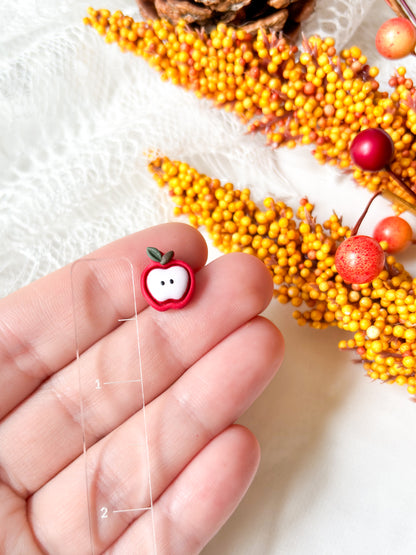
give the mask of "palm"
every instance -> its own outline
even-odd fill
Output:
[[[1,358],[0,387],[0,512],[1,522],[0,541],[5,553],[89,553],[93,543],[95,552],[152,553],[155,539],[158,553],[198,553],[240,501],[256,469],[259,455],[256,441],[247,429],[232,424],[268,384],[277,368],[283,350],[281,336],[272,324],[258,316],[270,299],[271,281],[264,267],[254,257],[234,255],[223,257],[199,271],[194,299],[184,310],[161,313],[147,307],[139,295],[137,302],[149,453],[137,439],[144,436],[144,418],[138,402],[138,387],[114,387],[85,389],[83,412],[87,460],[83,454],[80,406],[79,367],[86,384],[112,375],[116,367],[127,380],[137,353],[136,321],[132,321],[131,290],[128,273],[116,272],[110,259],[128,258],[139,271],[145,266],[145,247],[154,245],[166,250],[172,249],[198,271],[205,264],[206,249],[201,237],[187,225],[169,224],[142,232],[101,249],[96,256],[103,261],[99,275],[86,271],[80,298],[75,298],[79,333],[80,364],[75,360],[70,271],[68,267],[8,297],[0,303]],[[151,477],[151,498],[149,486],[148,469]]]

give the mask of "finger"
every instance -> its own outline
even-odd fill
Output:
[[[280,333],[268,320],[258,317],[230,335],[202,358],[166,391],[146,407],[152,499],[156,500],[204,446],[237,419],[264,389],[275,373],[283,355],[283,342]],[[144,432],[143,411],[135,415],[88,451],[88,470],[92,529],[99,552],[110,546],[143,511],[151,502],[146,451],[144,447]],[[54,552],[63,540],[75,551],[85,551],[88,532],[86,528],[85,499],[80,497],[85,470],[85,461],[80,457],[33,495],[29,503],[32,525],[46,551]],[[47,528],[53,514],[56,525],[53,531]],[[101,510],[105,511],[109,518],[101,519]],[[58,499],[62,513],[56,509]],[[78,530],[75,540],[73,530]]]
[[[77,290],[76,303],[79,348],[81,352],[119,325],[118,319],[131,317],[133,311],[131,266],[137,277],[148,262],[145,248],[153,245],[163,251],[174,250],[177,257],[186,260],[196,271],[205,264],[207,253],[206,245],[201,235],[189,225],[175,223],[157,226],[122,239],[97,251],[91,257],[102,260],[100,264],[70,265],[12,294],[0,302],[0,419],[38,387],[41,382],[75,358],[76,351],[74,340],[73,299],[71,285],[71,270],[82,272],[83,287]],[[147,305],[139,293],[139,288],[136,282],[138,311]],[[128,260],[131,264],[120,264],[120,260]]]
[[[1,553],[6,554],[30,553],[32,555],[43,555],[33,535],[27,520],[26,505],[25,501],[14,493],[9,487],[0,482],[0,521],[2,524],[0,527],[0,539]]]
[[[87,448],[119,425],[141,407],[141,383],[137,382],[140,366],[142,370],[145,403],[149,403],[166,389],[188,368],[224,338],[263,310],[270,300],[273,285],[265,265],[250,255],[235,254],[222,257],[207,266],[198,273],[194,299],[185,309],[168,313],[149,309],[142,312],[138,322],[141,357],[137,346],[136,322],[126,322],[85,352],[80,359],[52,377],[0,425],[0,465],[5,481],[24,497],[35,491],[80,454],[83,448],[80,431],[80,381],[82,392],[83,420],[85,431],[85,440]],[[50,445],[54,445],[55,457],[49,457]]]
[[[144,553],[157,553],[161,555],[189,555],[198,554],[232,514],[246,492],[254,476],[259,464],[260,452],[257,440],[246,428],[234,425],[228,428],[209,443],[188,465],[156,502],[154,506],[154,539],[151,533],[153,528],[152,515],[148,513],[133,522],[122,536],[109,548],[108,553],[128,553],[133,545],[140,545]]]

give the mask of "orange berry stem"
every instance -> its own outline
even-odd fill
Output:
[[[377,278],[368,283],[355,285],[344,281],[335,266],[335,254],[338,248],[350,234],[349,229],[335,213],[323,224],[318,223],[313,215],[313,205],[304,197],[296,213],[282,201],[269,197],[263,201],[264,209],[251,199],[249,189],[238,190],[230,183],[221,184],[219,180],[200,173],[186,163],[159,157],[149,162],[149,169],[158,185],[168,188],[170,197],[175,205],[174,214],[186,216],[193,227],[204,227],[216,247],[223,252],[242,252],[257,256],[271,272],[275,288],[274,294],[279,302],[285,304],[291,303],[295,309],[293,315],[299,324],[319,329],[335,326],[353,335],[340,341],[339,348],[355,351],[370,378],[406,386],[410,395],[416,395],[416,281],[392,255],[386,255],[386,265]]]
[[[399,3],[411,22],[416,28],[416,18],[413,12],[408,4],[406,0],[398,0],[398,4]]]
[[[385,170],[396,183],[410,196],[416,201],[416,192],[412,189],[398,176],[392,171],[390,167],[386,167]]]
[[[234,113],[250,131],[265,134],[266,143],[273,148],[285,147],[293,148],[299,144],[315,146],[312,152],[319,163],[338,166],[342,170],[352,169],[348,148],[355,136],[364,129],[379,127],[389,134],[394,144],[395,155],[391,165],[396,179],[389,179],[384,170],[370,173],[353,169],[353,177],[357,183],[373,192],[382,189],[388,189],[409,204],[416,206],[416,119],[415,86],[402,66],[388,83],[394,90],[390,93],[379,90],[378,68],[367,63],[367,58],[356,45],[337,52],[334,39],[315,36],[303,39],[303,51],[275,34],[262,31],[252,35],[240,28],[231,28],[221,23],[209,33],[191,28],[183,21],[175,25],[161,19],[137,22],[118,11],[112,14],[107,10],[89,10],[85,22],[105,37],[107,43],[116,42],[121,49],[142,57],[161,74],[162,78],[191,91],[200,98],[208,98],[217,107]],[[392,200],[394,207],[398,212],[405,210],[406,204]],[[406,179],[409,186],[403,186],[402,179]]]

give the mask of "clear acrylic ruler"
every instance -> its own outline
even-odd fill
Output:
[[[86,494],[88,513],[86,519],[92,554],[97,555],[103,551],[137,518],[142,518],[153,548],[146,542],[146,555],[156,555],[156,544],[145,398],[140,349],[139,321],[136,306],[136,293],[139,281],[131,262],[126,259],[100,259],[86,258],[73,263],[71,273],[75,339],[80,401],[80,419],[83,441],[82,468],[85,475]],[[86,348],[90,343],[98,324],[109,328],[109,332],[105,337]],[[128,299],[117,290],[121,280],[129,283]],[[111,314],[127,310],[129,318],[111,318]],[[138,537],[136,551],[129,551],[129,555],[144,553]]]

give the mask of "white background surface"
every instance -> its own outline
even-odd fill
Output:
[[[269,193],[295,206],[304,193],[316,204],[319,222],[335,209],[352,226],[370,195],[332,168],[319,166],[306,148],[272,150],[264,146],[263,137],[248,136],[235,117],[210,108],[209,104],[164,82],[138,58],[119,51],[81,23],[88,4],[79,0],[58,1],[2,0],[0,16],[0,295],[7,293],[120,236],[173,218],[167,194],[157,188],[146,170],[145,150],[156,149],[238,187],[250,186],[258,203]],[[348,335],[334,328],[323,331],[298,326],[291,316],[292,308],[273,301],[266,314],[282,329],[286,342],[286,357],[278,376],[241,421],[254,431],[262,445],[262,460],[258,475],[238,511],[204,551],[205,555],[229,554],[250,555],[415,554],[416,475],[415,406],[403,388],[371,382],[349,354],[338,351],[337,342]],[[382,88],[398,65],[405,65],[414,77],[416,64],[412,57],[398,63],[383,61],[374,49],[374,37],[379,24],[394,15],[382,0],[342,2],[318,1],[317,14],[307,23],[307,33],[327,31],[336,37],[338,48],[356,44],[367,54],[370,64],[380,66]],[[384,200],[377,199],[361,230],[370,232],[378,219],[392,212]],[[134,1],[113,0],[93,6],[119,9],[138,17]],[[415,276],[415,246],[400,258]],[[212,258],[219,254],[211,248]]]

